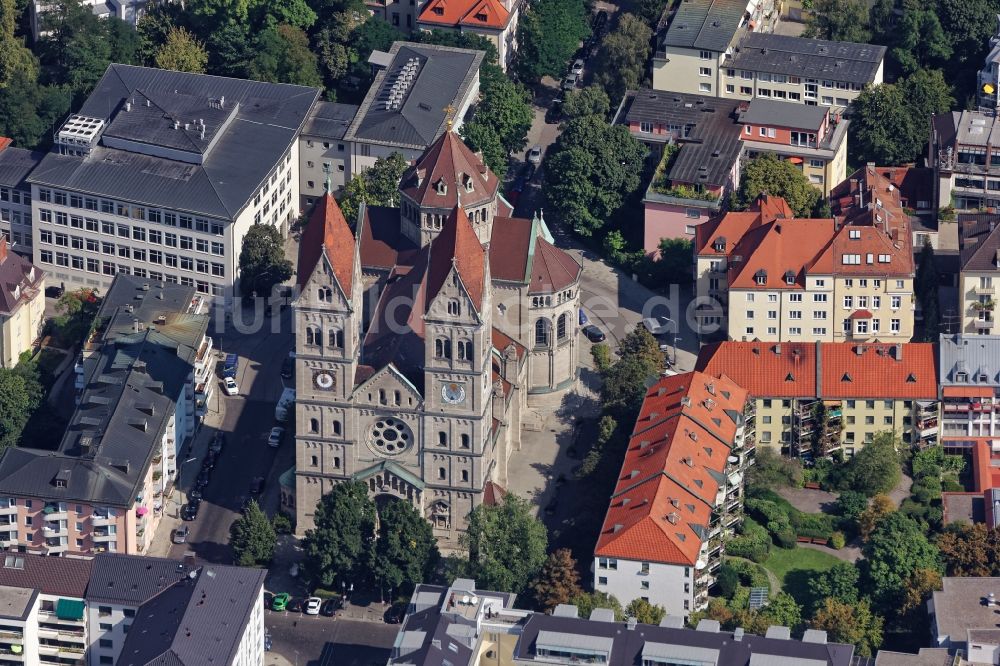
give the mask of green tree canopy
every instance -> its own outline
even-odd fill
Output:
[[[618,423],[632,424],[645,395],[647,382],[658,375],[664,364],[663,353],[659,351],[659,343],[640,323],[635,329],[624,337],[619,346],[621,357],[603,373],[604,384],[601,389],[601,401],[603,409]]]
[[[869,22],[869,12],[867,3],[863,0],[813,0],[812,10],[806,22],[806,29],[802,36],[837,41],[867,43],[871,42],[871,34],[868,28]]]
[[[42,29],[46,32],[36,47],[41,55],[42,64],[49,70],[55,81],[68,85],[74,94],[81,98],[91,90],[110,64],[112,56],[112,46],[105,24],[86,6],[78,0],[57,0],[41,17]]]
[[[847,562],[842,562],[835,565],[829,570],[817,573],[809,579],[809,592],[814,604],[822,605],[823,600],[831,598],[836,601],[843,604],[855,604],[859,599],[859,585],[860,573],[857,567]]]
[[[562,111],[565,118],[569,120],[583,116],[594,115],[606,118],[610,110],[610,99],[606,91],[598,85],[591,85],[580,89],[569,91],[565,96]]]
[[[639,88],[644,76],[646,63],[649,57],[652,31],[645,21],[635,15],[626,13],[620,17],[616,28],[604,38],[597,55],[598,70],[594,81],[605,90],[612,99],[619,100],[624,96],[625,91]]]
[[[857,653],[862,656],[874,656],[882,642],[883,618],[873,613],[867,601],[846,602],[833,598],[826,598],[817,610],[810,623],[812,628],[826,631],[831,642],[854,644],[857,648]]]
[[[399,202],[399,182],[409,164],[400,152],[394,152],[387,157],[379,157],[372,166],[360,174],[353,176],[347,184],[339,201],[340,206],[345,218],[352,227],[356,224],[361,203],[373,206],[396,206]]]
[[[983,523],[977,523],[972,525],[954,524],[947,527],[938,537],[936,543],[942,555],[949,576],[972,577],[987,577],[1000,575],[1000,533],[995,529],[991,529]]]
[[[208,60],[208,55],[202,43],[184,28],[171,28],[167,34],[164,44],[156,51],[154,58],[157,68],[196,73],[204,73]]]
[[[940,570],[940,554],[915,521],[898,512],[892,512],[884,517],[865,544],[863,551],[865,558],[862,563],[862,589],[868,591],[876,608],[884,612],[897,608],[905,592],[905,583],[910,576],[919,569]]]
[[[748,485],[752,487],[769,488],[792,487],[799,486],[802,478],[802,466],[799,461],[783,457],[780,453],[768,447],[762,447],[757,453],[755,464],[748,469]]]
[[[875,435],[872,442],[867,443],[851,460],[848,464],[846,479],[848,485],[851,489],[871,496],[881,493],[886,493],[893,489],[901,478],[901,464],[898,452],[899,441],[892,431],[883,431]]]
[[[37,406],[37,391],[29,386],[24,375],[9,368],[0,368],[0,450],[19,445],[21,434],[32,412]]]
[[[545,562],[548,537],[545,526],[534,516],[527,501],[512,494],[507,494],[501,503],[494,505],[480,504],[469,514],[467,531],[462,536],[462,542],[468,548],[470,565],[477,583],[485,589],[520,593]]]
[[[657,626],[666,614],[666,610],[660,606],[652,604],[648,601],[641,598],[636,598],[625,607],[624,614],[629,617],[634,617],[639,623]]]
[[[257,80],[321,87],[324,83],[319,73],[317,57],[311,50],[307,36],[301,29],[287,25],[281,25],[263,30],[257,41],[256,55],[250,65],[250,74]]]
[[[536,0],[521,15],[518,27],[519,50],[516,64],[521,78],[530,83],[538,82],[544,75],[559,78],[564,74],[567,62],[577,50],[581,41],[590,35],[587,5],[580,0]]]
[[[277,537],[271,522],[255,500],[251,500],[239,518],[230,527],[230,545],[233,549],[236,563],[240,566],[250,566],[267,565],[273,557]]]
[[[749,208],[762,193],[782,197],[787,203],[797,217],[812,217],[822,198],[822,192],[811,184],[803,173],[787,160],[780,160],[772,153],[763,153],[747,161],[744,166],[736,199],[736,205],[742,209]]]
[[[306,576],[315,584],[330,588],[338,581],[367,580],[373,559],[372,550],[375,538],[376,512],[375,504],[369,497],[366,485],[357,481],[346,481],[338,484],[318,502],[314,516],[314,528],[308,532],[301,545],[305,555],[304,563]]]
[[[486,164],[501,178],[506,172],[509,153],[523,149],[527,142],[527,134],[533,119],[529,93],[523,86],[512,81],[501,73],[492,72],[481,82],[481,100],[472,120],[461,127],[461,134],[473,150],[483,150]],[[502,148],[501,154],[496,151],[497,143]]]
[[[596,592],[585,592],[572,598],[569,603],[577,607],[579,617],[588,619],[595,608],[605,608],[610,609],[614,612],[616,621],[623,621],[625,616],[621,604],[617,598],[604,592],[594,591]]]
[[[610,125],[598,116],[586,116],[568,122],[559,138],[549,151],[545,171],[546,194],[550,207],[554,209],[557,220],[587,236],[599,231],[622,205],[626,197],[635,192],[641,183],[646,149],[621,125]]]
[[[269,297],[274,287],[292,277],[292,262],[285,258],[283,244],[284,240],[276,227],[268,224],[256,224],[251,226],[244,237],[239,259],[240,275],[240,290],[246,298],[255,294],[259,297]]]
[[[0,0],[0,90],[6,89],[17,74],[21,74],[34,81],[38,73],[38,63],[30,50],[25,47],[22,39],[15,35],[15,29],[19,14],[16,0]]]
[[[378,536],[375,542],[372,572],[379,582],[398,590],[403,589],[409,592],[415,584],[428,579],[439,558],[436,542],[430,525],[411,504],[403,500],[392,499],[378,505]]]
[[[893,39],[890,54],[904,74],[909,75],[921,69],[942,67],[947,63],[952,54],[951,42],[941,26],[934,4],[930,4],[916,0],[902,0],[902,13],[894,23],[892,33]]]
[[[569,549],[563,548],[551,553],[530,586],[537,607],[544,612],[551,612],[557,605],[569,603],[570,599],[584,593],[579,584],[580,577],[577,568],[577,563]]]

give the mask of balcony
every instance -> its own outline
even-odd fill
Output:
[[[974,294],[978,296],[990,296],[994,295],[995,291],[995,287],[991,285],[989,286],[984,286],[980,285],[973,288]]]
[[[68,519],[67,508],[55,503],[47,503],[43,509],[43,513],[46,519],[50,521],[64,519]]]
[[[117,538],[117,534],[106,529],[102,530],[96,530],[96,528],[92,534],[92,538],[94,542],[106,542],[114,540]]]
[[[994,320],[989,320],[976,318],[974,321],[974,327],[978,330],[988,330],[994,328]]]
[[[46,523],[43,528],[43,532],[46,537],[68,536],[68,526],[55,523]]]
[[[9,516],[17,514],[17,506],[14,504],[8,503],[5,505],[0,505],[0,516]]]
[[[114,524],[116,520],[116,517],[108,514],[96,512],[91,515],[91,521],[94,526]]]

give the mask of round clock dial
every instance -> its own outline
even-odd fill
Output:
[[[329,390],[333,388],[335,382],[332,374],[324,371],[319,371],[314,373],[314,377],[313,378],[315,386],[319,389],[324,390]]]
[[[458,383],[452,382],[442,385],[442,398],[446,403],[453,404],[459,404],[464,401],[466,394],[464,386]]]

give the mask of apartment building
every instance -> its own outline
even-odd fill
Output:
[[[800,38],[773,34],[772,29],[778,13],[775,4],[766,0],[687,0],[678,7],[653,57],[653,90],[700,94],[747,101],[757,97],[842,109],[848,106],[866,85],[882,83],[885,47],[873,45]]]
[[[832,114],[827,108],[798,105],[766,99],[755,99],[739,106],[739,122],[743,128],[742,139],[748,157],[752,158],[762,153],[772,153],[796,166],[810,182],[828,196],[832,187],[846,177],[847,155],[847,129],[850,121],[838,114]]]
[[[0,228],[14,251],[30,258],[32,254],[31,187],[26,181],[27,177],[43,158],[45,153],[13,147],[10,139],[0,137]]]
[[[801,664],[812,666],[854,666],[854,646],[829,642],[824,631],[807,630],[801,641],[792,640],[788,627],[771,626],[764,637],[747,634],[739,628],[732,632],[721,631],[718,621],[702,620],[696,629],[685,629],[683,617],[667,615],[658,626],[639,624],[633,618],[619,623],[610,609],[595,608],[588,618],[580,618],[577,606],[559,604],[550,615],[515,608],[513,595],[476,589],[475,581],[458,578],[451,587],[417,584],[391,652],[388,666],[434,666],[447,663],[453,666],[473,666],[551,664],[643,664],[648,665],[697,664],[707,666]]]
[[[728,379],[693,372],[662,378],[646,392],[594,552],[594,590],[614,595],[624,606],[638,598],[665,608],[669,614],[685,618],[708,605],[708,591],[715,583],[715,573],[721,565],[725,539],[741,518],[743,477],[754,456],[755,444],[745,441],[747,414],[753,415],[747,392]]]
[[[894,220],[906,220],[910,227],[914,253],[919,252],[927,242],[936,249],[945,247],[940,241],[932,204],[933,173],[931,169],[913,166],[880,167],[871,162],[851,174],[830,190],[829,199],[832,213],[840,225],[851,224],[865,214],[871,204],[884,210],[887,216]]]
[[[941,439],[944,446],[968,448],[976,438],[1000,438],[1000,340],[1000,335],[941,335],[939,343],[939,373],[941,389]],[[968,445],[963,446],[948,440],[968,441]]]
[[[928,146],[928,164],[934,168],[935,177],[934,200],[935,210],[952,205],[959,210],[975,210],[1000,207],[1000,119],[991,112],[963,110],[931,116],[931,134]]]
[[[169,663],[184,665],[214,663],[232,666],[259,666],[263,661],[263,580],[266,572],[256,569],[210,565],[156,558],[106,554],[95,557],[49,557],[20,553],[6,553],[0,567],[0,663],[32,666],[78,664],[90,666],[159,664],[169,654]]]
[[[149,68],[112,64],[79,110],[55,132],[55,147],[27,177],[32,189],[33,242],[34,262],[49,271],[54,283],[107,290],[117,273],[194,287],[199,294],[230,299],[238,292],[238,259],[244,236],[252,224],[271,224],[284,231],[298,215],[298,135],[319,92],[316,88],[241,80]]]
[[[77,368],[82,384],[77,407],[56,450],[21,447],[6,449],[0,457],[0,543],[46,554],[110,552],[141,553],[148,551],[179,468],[178,456],[205,407],[206,386],[212,384],[212,340],[205,335],[209,315],[200,313],[205,301],[190,287],[145,281],[132,276],[117,277],[96,318],[94,335],[86,344]]]
[[[6,238],[0,238],[0,302],[0,365],[10,369],[17,364],[22,353],[31,349],[35,341],[41,337],[45,307],[45,273],[37,268],[27,259],[11,251]]]
[[[964,335],[994,335],[1000,332],[996,317],[996,288],[1000,283],[1000,215],[989,213],[968,213],[958,215],[959,250],[959,285],[960,332]]]
[[[932,344],[723,342],[703,346],[694,370],[715,376],[725,376],[748,391],[754,401],[756,441],[788,455],[807,458],[827,456],[838,449],[850,457],[880,432],[891,430],[907,445],[929,445],[937,442],[939,406],[936,363]]]
[[[299,177],[300,209],[308,211],[323,194],[328,180],[331,192],[337,192],[343,188],[350,176],[350,151],[344,137],[359,108],[357,105],[320,101],[316,101],[299,137]]]
[[[484,38],[496,47],[500,67],[505,71],[511,66],[518,47],[517,38],[517,26],[524,3],[520,0],[422,0],[416,27],[422,31],[438,31],[473,34]]]
[[[409,163],[416,160],[450,128],[457,132],[479,95],[479,68],[485,55],[483,51],[397,41],[387,54],[377,52],[379,61],[384,63],[344,135],[351,176],[359,174],[374,164],[377,158],[400,152]]]

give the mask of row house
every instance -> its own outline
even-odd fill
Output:
[[[959,288],[960,332],[964,335],[996,335],[999,331],[995,312],[997,288],[1000,284],[1000,216],[993,213],[962,213],[958,217],[959,251]]]
[[[594,552],[594,590],[611,594],[625,604],[639,598],[665,608],[669,614],[684,617],[707,606],[709,592],[722,561],[724,542],[742,516],[743,476],[756,455],[753,433],[747,434],[747,421],[753,422],[753,410],[746,391],[729,379],[696,372],[663,378],[646,392]]]
[[[713,375],[724,375],[746,389],[754,402],[756,439],[760,444],[794,457],[817,458],[840,451],[851,457],[881,431],[893,431],[905,445],[929,445],[937,442],[939,408],[936,367],[933,345],[921,343],[893,344],[859,343],[791,343],[723,342],[705,346],[699,355],[695,370]]]

